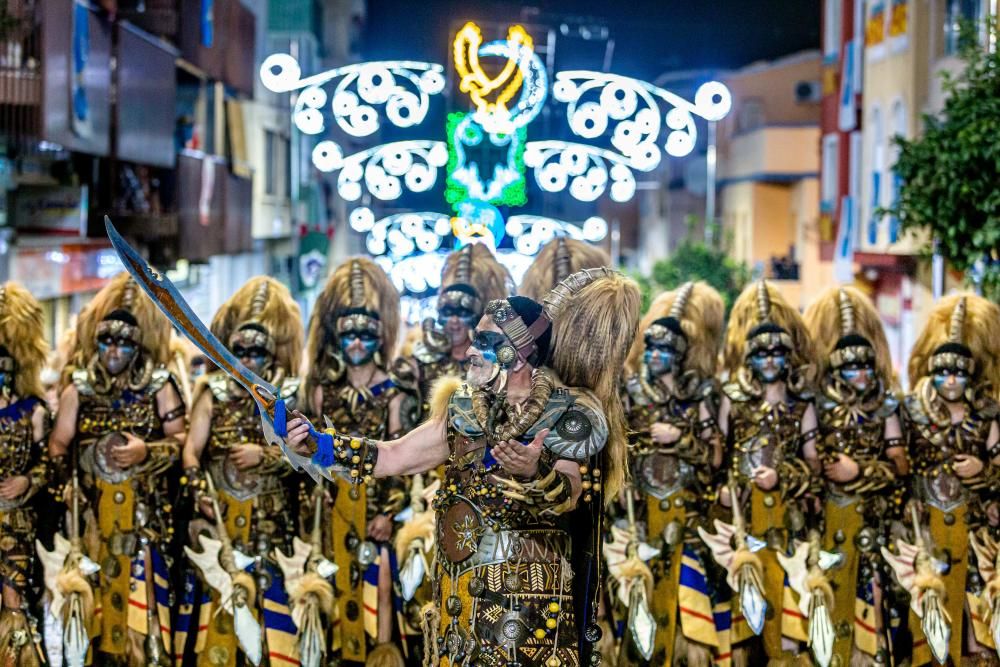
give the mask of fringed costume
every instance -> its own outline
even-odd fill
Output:
[[[64,374],[69,386],[63,390],[49,451],[59,478],[68,484],[75,462],[87,503],[85,541],[89,557],[101,567],[92,623],[94,662],[104,665],[169,665],[172,648],[170,572],[175,552],[173,502],[177,492],[178,460],[185,423],[184,389],[167,368],[169,358],[170,324],[126,273],[117,275],[80,313],[76,333],[76,350]]]
[[[50,422],[39,377],[48,353],[44,335],[41,307],[31,294],[19,284],[0,284],[0,664],[9,664],[15,667],[33,667],[40,664],[41,656],[39,616],[33,612],[33,565],[36,528],[38,521],[34,499],[48,484],[48,472],[46,443]]]
[[[827,289],[803,316],[819,352],[820,378],[816,399],[820,429],[817,451],[825,467],[825,491],[823,548],[842,557],[839,566],[830,569],[828,575],[833,593],[831,616],[836,636],[832,652],[843,665],[884,664],[889,658],[887,606],[883,603],[888,573],[878,548],[889,538],[890,520],[899,516],[902,488],[899,483],[906,470],[905,451],[898,414],[899,399],[895,396],[891,361],[881,321],[871,301],[854,287]],[[854,467],[849,475],[839,467],[844,465]]]
[[[338,433],[377,439],[391,439],[401,435],[399,411],[402,395],[387,367],[392,358],[399,327],[399,295],[386,274],[371,260],[356,257],[345,262],[332,273],[314,307],[309,329],[305,391],[310,413],[318,419],[328,419]],[[406,504],[405,484],[399,477],[354,485],[348,480],[337,477],[331,485],[332,507],[324,509],[322,547],[327,557],[338,565],[335,590],[338,621],[333,634],[332,649],[342,662],[363,663],[378,643],[388,644],[393,637],[379,637],[379,616],[395,617],[390,590],[379,590],[379,570],[390,570],[392,558],[387,547],[391,534],[373,537],[370,531],[375,520],[394,529],[394,517]],[[404,624],[401,630],[418,627],[419,610],[411,610],[415,624]],[[310,518],[316,507],[304,497],[303,504]],[[396,651],[388,646],[381,647],[381,653]]]
[[[279,450],[266,444],[255,404],[249,395],[226,375],[215,371],[201,377],[195,389],[190,432],[184,454],[184,477],[194,508],[222,513],[206,524],[204,519],[193,521],[188,552],[200,570],[201,596],[194,597],[191,581],[194,568],[189,567],[187,597],[182,603],[185,631],[186,664],[216,667],[236,665],[258,650],[273,665],[299,665],[295,629],[284,584],[274,550],[288,551],[297,526],[289,469]],[[300,386],[296,373],[300,365],[304,333],[300,313],[287,288],[272,278],[260,277],[249,280],[218,310],[211,326],[212,332],[257,373],[278,388],[285,401],[293,401]],[[231,608],[226,609],[210,573],[221,564],[223,577],[247,584],[242,587],[246,605],[260,629],[252,628],[252,621],[239,619]],[[225,545],[218,560],[201,561],[209,551],[198,532],[205,532]],[[246,645],[243,632],[255,635],[254,646]],[[236,554],[233,562],[223,562],[227,548]]]
[[[724,308],[720,295],[705,283],[689,283],[654,300],[644,318],[626,364],[626,407],[630,429],[631,492],[638,498],[638,506],[628,517],[636,522],[615,534],[629,539],[604,544],[611,574],[618,574],[618,598],[626,615],[635,605],[626,592],[637,568],[647,567],[654,585],[648,594],[652,629],[640,627],[643,619],[634,611],[627,617],[626,650],[620,651],[619,665],[641,660],[642,664],[708,666],[721,653],[713,615],[714,601],[709,588],[708,568],[714,568],[704,543],[699,539],[696,526],[706,525],[707,509],[714,500],[714,474],[721,462],[721,438],[716,421],[719,393],[714,374],[722,336]],[[639,542],[640,534],[648,545]]]

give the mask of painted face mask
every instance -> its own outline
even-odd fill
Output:
[[[235,343],[231,349],[235,357],[241,361],[246,367],[256,374],[262,377],[270,367],[272,362],[272,357],[266,348],[256,345],[246,346],[240,343]]]
[[[117,376],[129,368],[138,354],[137,344],[131,339],[109,335],[102,335],[97,339],[98,356],[101,363],[107,372],[112,376]]]
[[[477,314],[466,308],[454,305],[443,305],[438,311],[437,324],[451,340],[452,344],[456,346],[468,342],[470,333],[478,321]]]
[[[646,349],[644,355],[644,361],[651,375],[655,377],[674,372],[680,362],[680,356],[674,346],[653,344],[647,343]]]
[[[954,402],[960,400],[963,396],[969,384],[969,375],[967,371],[960,369],[936,369],[932,377],[932,381],[936,391],[945,401]]]
[[[750,355],[749,362],[754,376],[760,383],[767,384],[777,382],[783,379],[787,371],[787,361],[788,350],[783,347],[771,347],[766,349],[758,350]]]
[[[480,387],[488,385],[499,375],[502,368],[498,360],[497,349],[508,342],[504,335],[493,331],[479,331],[474,335],[468,354],[469,362],[466,373],[466,381],[473,386]]]
[[[362,366],[372,361],[379,347],[379,338],[370,332],[345,331],[339,334],[340,347],[347,363],[352,366]]]
[[[838,370],[841,379],[860,394],[866,393],[875,383],[875,371],[872,363],[847,363]]]

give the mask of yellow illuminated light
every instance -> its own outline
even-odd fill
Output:
[[[523,81],[523,75],[520,62],[516,55],[509,56],[501,72],[495,77],[490,77],[482,68],[479,61],[479,50],[482,45],[482,35],[478,26],[470,21],[457,34],[453,45],[455,66],[460,78],[459,89],[464,92],[468,93],[479,114],[502,118],[509,116],[507,105],[520,89]],[[516,25],[509,28],[507,38],[511,54],[520,54],[525,49],[529,52],[533,51],[533,41],[522,26]],[[502,86],[502,90],[497,95],[495,101],[490,101],[485,98]]]

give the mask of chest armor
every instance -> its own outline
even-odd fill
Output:
[[[393,435],[388,432],[389,422],[389,405],[399,392],[390,378],[364,391],[359,391],[345,381],[334,383],[326,383],[322,385],[323,397],[322,414],[329,418],[338,432],[375,439],[384,439]]]
[[[636,482],[643,492],[661,500],[698,483],[697,471],[691,463],[670,452],[685,439],[699,438],[699,411],[700,399],[683,400],[672,397],[663,402],[655,402],[643,392],[643,401],[634,401],[628,417],[632,426],[636,431],[648,431],[654,423],[667,423],[682,431],[678,441],[668,446],[662,446],[648,438],[641,439],[633,449],[634,461],[634,474]]]
[[[32,462],[32,455],[35,444],[32,417],[34,411],[39,402],[37,398],[32,397],[20,400],[0,410],[0,481],[26,473]]]
[[[968,492],[961,480],[954,472],[952,465],[954,455],[969,454],[987,462],[986,445],[992,421],[967,409],[966,419],[959,423],[938,424],[925,411],[919,397],[912,395],[907,397],[903,414],[905,419],[904,431],[907,435],[908,447],[916,480],[916,491],[923,500],[945,511],[951,509],[967,500]]]
[[[274,490],[280,486],[280,480],[274,475],[261,475],[251,470],[240,470],[230,461],[229,452],[233,447],[245,444],[254,444],[263,447],[269,447],[262,430],[260,418],[255,401],[241,388],[234,387],[228,377],[222,374],[214,374],[208,381],[208,388],[213,394],[212,420],[206,456],[209,469],[217,483],[228,493],[239,500],[245,500],[261,493]],[[279,392],[291,411],[294,407],[293,398],[298,387],[298,379],[286,379],[279,388]]]
[[[898,407],[898,401],[889,394],[875,410],[867,411],[861,408],[853,408],[824,397],[817,401],[821,433],[819,445],[821,455],[830,455],[842,453],[853,458],[878,459],[884,456],[885,426],[886,420],[894,414]]]
[[[493,478],[494,474],[505,475],[492,457],[488,437],[479,423],[472,406],[471,392],[464,386],[452,398],[449,407],[448,441],[451,453],[446,468],[442,487],[434,501],[437,520],[438,544],[443,561],[464,570],[508,560],[515,554],[526,562],[549,562],[568,549],[569,541],[561,517],[537,517],[518,501],[504,497]],[[599,452],[607,437],[607,425],[568,390],[556,388],[538,419],[519,439],[527,443],[542,429],[551,429],[543,444],[554,456],[583,462]]]
[[[809,403],[791,396],[787,402],[773,405],[762,399],[747,397],[731,400],[730,428],[734,446],[733,472],[739,483],[744,484],[751,482],[753,469],[762,466],[777,469],[784,460],[797,458],[800,443],[802,420]]]
[[[77,431],[81,441],[95,440],[112,433],[129,432],[146,441],[153,441],[163,438],[162,426],[157,412],[156,395],[169,379],[169,373],[163,368],[154,370],[150,383],[140,391],[114,390],[107,393],[97,393],[89,382],[86,371],[78,371],[73,374],[73,380],[79,394],[79,405]]]

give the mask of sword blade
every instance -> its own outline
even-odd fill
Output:
[[[156,272],[120,235],[109,218],[105,215],[105,228],[114,248],[126,269],[136,282],[170,321],[222,370],[248,391],[259,408],[263,433],[267,442],[280,448],[294,469],[306,471],[317,482],[324,477],[332,479],[330,470],[291,450],[285,443],[286,410],[277,388],[264,380],[243,365],[214,335],[194,313],[176,287],[166,276]],[[332,442],[329,436],[323,436],[310,427],[310,434],[314,439]]]
[[[260,396],[265,404],[271,404],[278,395],[277,389],[244,366],[214,335],[195,314],[173,283],[166,276],[155,271],[120,235],[109,218],[105,216],[106,230],[114,248],[125,268],[166,317],[210,359],[221,369],[232,377],[257,399],[259,388],[269,393],[269,397]],[[268,405],[268,413],[273,419],[273,407]]]

